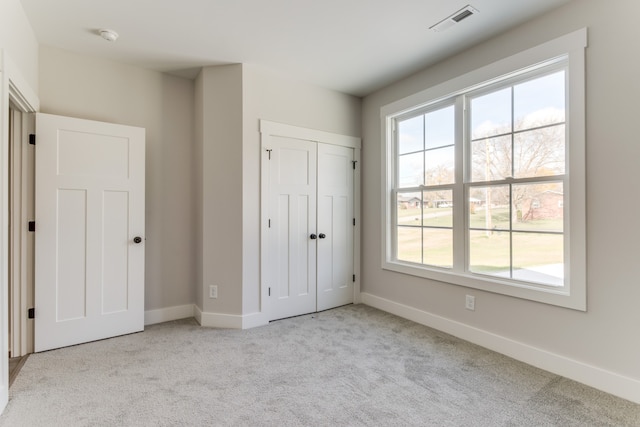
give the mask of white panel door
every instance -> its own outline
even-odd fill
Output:
[[[353,217],[353,149],[341,146],[325,144],[318,144],[318,160],[317,229],[319,238],[317,242],[317,310],[320,311],[348,304],[353,302]]]
[[[267,229],[268,236],[266,266],[271,303],[270,319],[279,319],[316,311],[316,239],[312,238],[316,231],[316,144],[308,141],[274,136],[271,140],[270,148],[268,198],[270,225]]]
[[[42,351],[144,330],[144,293],[145,129],[43,114],[36,114],[36,208],[35,283],[35,351]]]

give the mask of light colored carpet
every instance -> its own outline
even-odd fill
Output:
[[[258,426],[263,425],[290,426],[412,426],[608,426],[640,425],[640,406],[535,368],[423,326],[360,304],[277,322],[245,331],[200,328],[193,319],[148,326],[145,332],[33,355],[28,359],[10,391],[10,402],[0,420],[2,426]]]

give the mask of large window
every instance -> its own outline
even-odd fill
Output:
[[[584,55],[586,31],[582,30],[383,108],[385,146],[386,189],[384,268],[447,282],[584,310],[586,306],[584,212]]]

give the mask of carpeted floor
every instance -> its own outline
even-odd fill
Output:
[[[142,333],[31,355],[10,390],[10,402],[0,420],[2,426],[315,426],[623,426],[640,425],[640,406],[521,363],[437,331],[360,304],[280,321],[245,331],[201,328],[193,319],[154,325]]]

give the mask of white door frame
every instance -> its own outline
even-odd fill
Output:
[[[11,100],[11,132],[9,142],[9,162],[11,163],[9,185],[11,185],[9,206],[10,224],[10,232],[9,251],[11,267],[9,268],[10,320],[10,343],[11,357],[23,356],[33,352],[33,320],[28,318],[28,308],[34,307],[33,295],[34,287],[33,277],[34,241],[34,234],[28,232],[28,222],[34,219],[34,147],[28,143],[29,134],[35,134],[35,124],[34,115],[20,110]]]
[[[9,280],[8,275],[9,243],[8,226],[9,190],[8,186],[9,180],[8,168],[9,162],[8,154],[9,144],[9,102],[11,101],[17,110],[25,112],[34,112],[39,110],[39,100],[35,93],[23,77],[16,65],[8,56],[5,51],[0,51],[0,165],[2,171],[0,175],[0,412],[4,409],[8,401],[8,303],[8,290]]]
[[[265,268],[267,261],[267,241],[264,230],[268,228],[269,217],[268,213],[269,175],[268,177],[269,146],[271,137],[282,137],[354,148],[354,161],[356,161],[356,167],[354,175],[354,189],[353,198],[354,202],[353,213],[356,223],[354,230],[353,256],[355,280],[353,289],[354,295],[354,303],[360,303],[360,241],[361,225],[360,212],[361,160],[361,142],[360,138],[311,129],[264,120],[260,120],[261,146],[261,214],[260,263],[261,261],[260,276],[261,295],[260,310],[266,321],[270,320],[270,311],[268,289],[269,285],[266,279]]]

